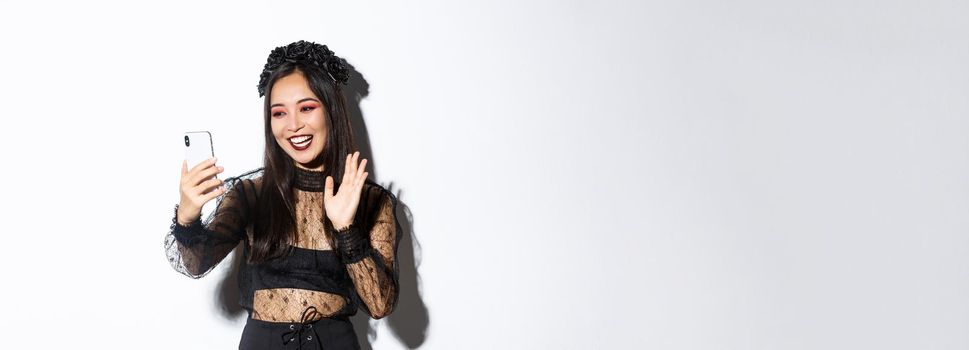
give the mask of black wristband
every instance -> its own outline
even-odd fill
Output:
[[[195,219],[191,224],[187,226],[181,224],[177,221],[178,205],[177,203],[175,206],[175,211],[170,228],[170,230],[175,237],[177,241],[183,244],[194,244],[199,242],[204,236],[199,234],[200,232],[204,231],[203,226],[201,221],[201,217]]]
[[[334,236],[340,253],[341,261],[345,264],[351,264],[360,261],[370,254],[371,247],[368,237],[358,229],[356,224],[353,224],[341,230],[335,232]]]

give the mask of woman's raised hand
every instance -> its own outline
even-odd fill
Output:
[[[214,176],[221,172],[225,169],[220,166],[215,166],[216,158],[213,157],[195,166],[189,171],[187,167],[187,161],[183,161],[180,182],[180,202],[176,216],[178,222],[184,226],[187,226],[200,217],[202,206],[206,203],[222,194],[225,190],[221,185],[223,181]]]
[[[347,155],[345,170],[340,187],[339,192],[335,194],[333,193],[334,183],[332,176],[327,176],[325,181],[324,204],[325,211],[327,216],[332,223],[334,228],[338,230],[349,226],[353,221],[356,210],[359,203],[362,188],[369,173],[364,171],[368,159],[363,159],[358,166],[359,151]]]

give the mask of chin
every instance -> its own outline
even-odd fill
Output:
[[[304,166],[304,167],[308,167],[308,165],[314,162],[314,161],[320,154],[319,152],[315,152],[314,156],[300,155],[296,157],[295,157],[291,154],[290,153],[290,157],[296,162]]]
[[[294,161],[301,164],[305,166],[305,165],[310,163],[312,162],[312,158],[304,157],[299,157],[297,158],[293,158]]]

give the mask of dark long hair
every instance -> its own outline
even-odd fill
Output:
[[[264,168],[259,199],[253,221],[253,241],[250,262],[255,263],[264,262],[287,254],[289,249],[297,240],[293,185],[295,174],[295,162],[278,144],[271,128],[271,92],[274,85],[279,79],[292,74],[302,73],[306,79],[311,90],[324,104],[326,113],[327,137],[324,149],[314,163],[321,162],[324,166],[324,176],[333,176],[335,192],[341,182],[345,167],[345,156],[354,150],[352,130],[346,111],[346,101],[341,87],[331,79],[327,73],[316,66],[298,61],[282,63],[270,76],[265,88],[264,118],[265,134],[265,145]]]

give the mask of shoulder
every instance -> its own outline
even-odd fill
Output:
[[[382,211],[387,210],[394,212],[397,206],[398,199],[389,188],[367,179],[364,185],[361,195],[361,205],[370,215],[374,215]]]
[[[367,179],[364,185],[363,192],[367,196],[372,199],[376,199],[382,201],[391,201],[396,204],[397,199],[390,189],[371,180]]]
[[[230,177],[224,180],[227,191],[239,192],[249,196],[249,195],[254,196],[258,194],[261,187],[263,176],[263,168],[257,168],[242,173],[236,176]]]
[[[257,182],[261,182],[263,174],[263,168],[258,168],[246,171],[238,175],[226,178],[225,183],[231,183],[250,182],[248,183]]]

